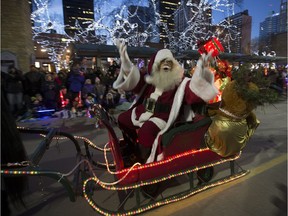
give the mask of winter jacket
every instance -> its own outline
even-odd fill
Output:
[[[24,77],[22,75],[18,74],[13,75],[9,74],[8,75],[5,81],[5,89],[6,93],[19,93],[23,92],[24,88],[23,85]]]
[[[77,73],[73,73],[69,76],[68,81],[68,85],[69,91],[74,92],[79,92],[81,91],[85,81],[85,77],[82,75]]]
[[[36,71],[29,71],[31,72],[27,72],[24,76],[24,87],[25,93],[31,96],[33,96],[36,94],[41,92],[41,88],[42,84],[45,80],[45,77],[43,73]]]

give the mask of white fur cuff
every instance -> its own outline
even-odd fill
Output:
[[[129,91],[136,87],[140,79],[140,73],[137,67],[133,65],[129,74],[127,77],[124,74],[123,70],[121,69],[119,74],[116,80],[113,84],[113,88],[118,89],[122,89],[125,91]]]

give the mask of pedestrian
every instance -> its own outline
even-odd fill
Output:
[[[77,96],[78,98],[80,93],[81,95],[81,91],[83,87],[85,81],[84,72],[80,71],[80,63],[76,61],[77,62],[73,62],[70,72],[68,76],[67,82],[68,88],[68,90],[70,93],[73,101]]]
[[[81,95],[83,100],[85,100],[87,98],[88,94],[93,95],[93,97],[97,97],[96,96],[94,92],[94,85],[92,83],[90,79],[86,79],[82,89]]]
[[[96,77],[95,80],[94,88],[93,91],[96,95],[97,100],[99,104],[102,104],[102,102],[104,98],[104,96],[106,92],[106,87],[101,81],[99,77]]]
[[[10,66],[8,72],[8,76],[6,77],[5,84],[5,89],[6,95],[10,109],[15,118],[16,117],[22,113],[23,109],[23,97],[24,87],[23,83],[24,81],[24,77],[21,71],[17,69],[13,66]]]
[[[54,78],[52,74],[48,73],[45,77],[45,81],[42,84],[41,88],[41,92],[43,96],[44,102],[45,107],[48,109],[55,109],[55,111],[58,107],[57,104],[57,100],[59,97],[59,87]]]
[[[31,107],[31,97],[35,97],[35,95],[41,93],[41,87],[44,81],[45,81],[45,77],[44,73],[41,72],[33,65],[30,66],[30,71],[25,74],[24,75],[24,100],[26,107]]]

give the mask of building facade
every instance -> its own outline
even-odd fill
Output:
[[[267,17],[264,21],[260,23],[259,38],[264,38],[271,35],[271,34],[278,33],[279,25],[279,13],[273,13],[273,14]]]
[[[280,10],[279,19],[279,33],[287,32],[287,0],[281,0]]]
[[[234,39],[230,41],[231,52],[234,53],[251,54],[251,48],[250,50],[251,44],[251,36],[252,22],[252,18],[249,14],[248,10],[243,10],[245,11],[236,14],[232,16],[226,18],[231,25],[231,26],[235,26],[236,31],[235,32],[231,31],[230,33]]]
[[[128,7],[129,14],[133,14],[133,16],[128,17],[128,21],[132,24],[137,23],[136,34],[140,35],[139,36],[139,37],[143,37],[142,35],[148,36],[147,37],[146,42],[159,43],[160,38],[158,33],[159,31],[158,27],[156,25],[156,21],[155,14],[154,16],[155,11],[151,10],[151,5],[147,6],[149,7],[137,6],[132,5]],[[138,40],[143,40],[143,38],[138,38],[140,39]]]
[[[90,23],[94,21],[94,1],[92,0],[84,0],[86,1],[80,0],[62,0],[63,4],[63,12],[64,18],[65,32],[70,36],[74,37],[76,31],[82,30],[80,28],[86,29]],[[89,33],[93,35],[95,35],[95,31],[90,31]],[[77,26],[76,19],[78,22],[79,26]]]
[[[160,16],[160,22],[165,25],[161,25],[160,28],[160,42],[164,43],[168,43],[169,42],[169,38],[168,32],[171,31],[175,31],[174,13],[177,9],[180,1],[178,0],[160,0],[158,3],[158,8]]]
[[[193,2],[186,0],[182,0],[178,8],[174,14],[175,30],[178,34],[174,35],[182,38],[178,41],[191,41],[188,46],[186,43],[181,50],[189,49],[193,49],[196,45],[200,38],[203,39],[207,39],[211,36],[212,24],[211,26],[212,20],[212,11],[213,10],[209,9],[205,11],[201,11],[202,7],[198,5],[200,5],[200,0],[194,0]]]
[[[259,51],[262,52],[264,51],[268,53],[272,51],[275,51],[278,56],[281,53],[282,56],[287,56],[287,0],[281,0],[280,8],[280,12],[275,14],[274,10],[271,15],[267,17],[266,17],[264,21],[260,23],[259,38]],[[285,49],[286,47],[286,55],[283,49],[283,48],[286,43]]]
[[[176,31],[181,32],[183,32],[188,26],[188,21],[192,18],[192,14],[193,15],[191,10],[187,5],[187,0],[181,0],[181,2],[175,13],[174,17],[175,27]]]
[[[6,72],[10,64],[25,72],[29,71],[31,64],[34,64],[35,58],[33,46],[32,35],[32,31],[30,17],[30,6],[28,1],[11,0],[7,1],[1,1],[1,65],[1,70]]]

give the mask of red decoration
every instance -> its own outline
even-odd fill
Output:
[[[217,61],[216,68],[211,68],[212,73],[213,71],[214,77],[214,84],[219,91],[215,98],[214,98],[207,103],[211,104],[216,103],[220,101],[221,101],[223,89],[224,89],[227,83],[227,79],[230,80],[231,80],[232,76],[231,72],[232,70],[232,65],[226,60],[217,59]]]
[[[67,107],[65,106],[69,103],[64,99],[63,93],[60,89],[60,93],[61,105],[62,108]]]
[[[79,91],[79,95],[78,96],[79,98],[78,105],[80,105],[81,107],[82,103],[81,91]]]
[[[216,38],[211,38],[207,41],[202,41],[198,42],[198,48],[199,46],[198,52],[201,54],[205,53],[207,54],[212,51],[212,57],[216,57],[217,56],[221,53],[224,52],[224,49],[222,45],[218,39]]]
[[[231,73],[232,69],[232,65],[226,60],[222,60],[218,59],[217,62],[217,72],[220,79],[221,77],[221,79],[226,77],[230,77],[231,79],[232,75]]]

